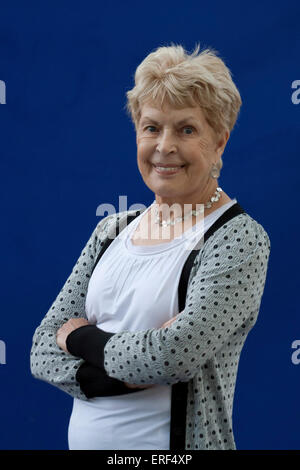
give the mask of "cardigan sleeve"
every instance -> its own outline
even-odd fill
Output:
[[[56,332],[63,324],[71,318],[81,317],[86,318],[85,307],[85,300],[89,281],[96,258],[107,235],[107,231],[110,223],[115,223],[116,215],[110,215],[101,220],[97,225],[82,251],[69,276],[41,323],[34,332],[30,357],[30,366],[32,375],[36,378],[47,382],[55,386],[74,397],[80,398],[86,400],[86,396],[81,390],[78,381],[76,381],[76,373],[80,367],[85,361],[81,358],[76,358],[60,349],[56,342]]]
[[[270,240],[262,226],[248,215],[239,215],[221,227],[207,240],[202,249],[201,262],[192,268],[189,280],[185,308],[169,327],[157,329],[152,328],[144,331],[117,333],[108,340],[104,347],[104,366],[108,375],[131,384],[162,384],[170,385],[188,381],[197,374],[206,361],[217,358],[225,342],[235,339],[241,341],[247,332],[252,328],[256,321],[264,288],[270,249]]]

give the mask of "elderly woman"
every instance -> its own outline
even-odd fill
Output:
[[[265,283],[270,249],[270,240],[264,228],[218,185],[223,153],[241,107],[241,99],[228,68],[211,48],[199,53],[199,44],[189,56],[181,45],[173,45],[169,47],[160,47],[146,57],[136,70],[134,88],[127,92],[127,107],[135,124],[138,168],[145,183],[156,197],[147,209],[125,211],[105,217],[96,226],[65,284],[34,334],[31,356],[31,371],[36,378],[46,381],[74,397],[68,435],[70,449],[154,449],[189,450],[236,449],[232,423],[233,400],[240,354],[248,333],[256,322]]]

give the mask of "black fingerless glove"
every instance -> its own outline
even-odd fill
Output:
[[[95,325],[85,325],[74,330],[67,336],[66,341],[67,350],[76,357],[80,357],[94,366],[104,369],[104,349],[106,344],[115,333],[106,332],[100,329]]]
[[[78,328],[70,333],[67,337],[66,341],[66,345],[69,352],[76,357],[86,360],[79,368],[76,374],[76,380],[79,382],[82,392],[89,398],[120,395],[139,392],[147,388],[128,388],[125,383],[117,379],[108,376],[104,367],[104,349],[107,342],[115,333],[106,332],[93,325],[87,325]]]

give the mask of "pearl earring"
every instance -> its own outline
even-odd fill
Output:
[[[214,164],[211,170],[210,174],[212,178],[216,179],[220,176],[220,172],[217,166],[215,165]]]

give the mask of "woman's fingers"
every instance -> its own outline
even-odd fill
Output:
[[[68,352],[66,345],[66,340],[69,334],[73,331],[83,326],[89,325],[89,323],[87,319],[83,318],[72,318],[62,325],[58,330],[56,336],[56,341],[59,347],[66,352]]]
[[[165,328],[169,326],[176,320],[177,316],[176,314],[176,316],[170,319],[161,326],[160,328]]]

